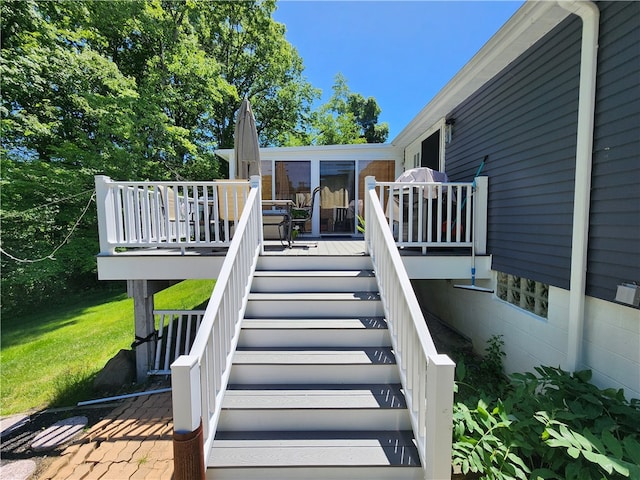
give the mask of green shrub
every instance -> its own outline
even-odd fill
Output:
[[[590,383],[591,371],[584,371],[571,374],[558,368],[542,366],[532,372],[513,374],[509,383],[502,374],[502,340],[497,336],[490,339],[484,360],[473,368],[469,368],[468,359],[459,361],[456,369],[457,387],[457,402],[454,406],[453,425],[453,466],[459,466],[463,473],[486,479],[526,478],[539,479],[640,479],[640,400],[626,400],[623,390],[608,389],[602,390]]]

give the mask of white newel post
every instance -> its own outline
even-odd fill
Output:
[[[100,254],[113,254],[115,251],[115,215],[112,189],[108,185],[113,181],[107,176],[97,174],[94,178],[95,183],[98,227],[100,250]]]
[[[485,255],[486,253],[487,238],[488,204],[488,177],[484,176],[475,178],[476,186],[476,191],[474,197],[474,210],[475,232],[474,245],[476,255]]]
[[[455,363],[446,355],[440,354],[430,357],[427,366],[427,379],[426,394],[427,400],[426,411],[426,426],[425,479],[450,479],[452,470],[451,459],[452,433],[453,396]]]
[[[206,470],[204,463],[204,447],[201,405],[201,389],[200,368],[198,357],[194,355],[182,355],[171,364],[172,378],[172,397],[174,430],[173,437],[174,467],[174,480],[196,480],[205,478]]]
[[[369,192],[375,189],[376,185],[376,181],[374,176],[366,176],[365,179],[365,187],[366,191],[365,200],[365,233],[364,231],[366,253],[372,253],[369,251],[370,233],[370,229],[367,228],[367,225],[370,225],[371,212],[370,197]]]
[[[250,177],[250,188],[257,188],[258,190],[257,201],[261,208],[261,176],[255,175]],[[259,236],[260,254],[264,254],[264,232],[261,224],[259,229]],[[262,218],[260,213],[259,217]]]

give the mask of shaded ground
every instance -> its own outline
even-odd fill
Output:
[[[27,459],[34,460],[36,464],[36,475],[44,470],[50,461],[60,455],[67,444],[61,445],[50,451],[35,452],[31,447],[32,442],[38,434],[58,421],[75,416],[85,416],[88,420],[87,429],[100,421],[118,405],[112,402],[94,407],[54,409],[35,412],[28,414],[26,419],[19,426],[2,437],[0,448],[0,465],[4,465],[8,462]]]
[[[59,421],[70,417],[83,416],[87,418],[88,422],[84,430],[85,433],[109,416],[115,409],[122,406],[125,401],[121,400],[80,407],[71,407],[43,410],[24,414],[25,418],[12,429],[2,435],[0,446],[0,467],[10,462],[28,459],[36,462],[36,472],[31,478],[37,479],[48,469],[51,463],[58,459],[71,442],[66,442],[49,451],[35,451],[31,448],[31,444],[38,434]],[[144,384],[144,390],[153,390],[169,386],[169,381],[157,381],[152,384]],[[3,419],[2,431],[5,431],[5,419]],[[97,394],[95,398],[100,398]]]

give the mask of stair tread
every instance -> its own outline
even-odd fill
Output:
[[[395,358],[391,348],[381,347],[335,348],[303,348],[295,347],[282,349],[277,348],[238,348],[234,356],[233,363],[237,365],[251,364],[328,365],[366,365],[395,364]]]
[[[411,432],[372,431],[368,432],[303,432],[218,432],[213,444],[213,448],[209,463],[209,467],[229,467],[252,466],[272,467],[283,466],[390,466],[418,466],[419,460]]]
[[[375,277],[373,270],[285,270],[256,270],[253,277],[328,277],[367,278]]]
[[[277,319],[261,318],[244,318],[242,326],[243,329],[387,329],[387,324],[383,317],[372,317],[368,318],[303,318],[297,319],[281,318]]]
[[[225,394],[222,409],[359,409],[383,408],[402,409],[406,408],[406,404],[403,394],[399,385],[376,385],[283,385],[278,388],[265,388],[259,385],[245,385],[240,389],[228,389]]]
[[[251,292],[249,295],[249,301],[253,300],[270,301],[305,300],[368,300],[379,301],[380,297],[378,292],[296,292],[292,293],[288,292],[284,293],[277,292],[271,293]]]

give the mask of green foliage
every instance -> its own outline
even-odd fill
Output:
[[[83,209],[88,205],[96,173],[122,180],[209,180],[226,175],[226,168],[214,154],[216,148],[233,146],[234,117],[242,97],[250,97],[263,144],[279,143],[283,132],[307,129],[310,106],[319,94],[302,78],[303,61],[285,38],[285,27],[272,19],[275,2],[230,2],[141,0],[52,2],[8,1],[0,3],[3,25],[0,63],[2,194],[2,314],[16,313],[97,283],[95,257],[98,247],[95,207],[92,203],[83,217]]]
[[[492,411],[488,410],[487,404],[480,400],[475,409],[469,409],[463,402],[455,405],[453,420],[454,424],[453,465],[459,465],[464,474],[473,473],[485,474],[486,478],[497,479],[510,479],[514,478],[527,479],[530,472],[523,459],[518,456],[515,441],[511,432],[512,421],[508,417],[502,403],[498,402],[497,406]]]
[[[0,3],[2,26],[0,66],[0,108],[2,187],[2,313],[17,312],[97,283],[95,257],[98,247],[95,207],[89,203],[96,173],[120,180],[209,180],[226,176],[228,167],[214,153],[217,148],[232,148],[236,112],[243,98],[250,98],[262,145],[310,144],[320,135],[321,143],[348,143],[386,140],[384,125],[377,125],[379,109],[374,99],[350,93],[339,76],[330,105],[318,114],[310,110],[320,93],[303,78],[303,60],[285,37],[285,26],[273,20],[275,0],[235,2],[192,0],[116,0],[105,2],[86,0],[52,2],[8,0]]]
[[[514,416],[519,420],[518,429],[521,436],[522,449],[530,455],[535,466],[541,468],[550,468],[562,478],[602,478],[603,473],[597,463],[591,465],[591,460],[602,458],[588,453],[577,458],[572,457],[576,450],[570,450],[558,442],[558,438],[554,437],[558,432],[563,438],[568,431],[567,438],[579,439],[581,435],[591,439],[607,439],[603,445],[613,446],[613,452],[621,452],[612,441],[640,442],[640,404],[637,400],[627,401],[622,390],[607,389],[602,391],[589,382],[591,371],[583,371],[570,374],[558,368],[542,366],[535,369],[536,373],[513,374],[514,391],[509,401]],[[607,455],[610,451],[595,447],[593,451],[599,455]],[[633,478],[618,472],[608,478]],[[617,460],[631,462],[633,457],[621,456]]]
[[[2,284],[3,314],[11,312],[17,313],[33,307],[47,300],[55,302],[71,290],[91,288],[96,286],[94,254],[98,251],[95,205],[92,201],[92,179],[75,169],[69,169],[57,164],[38,162],[13,162],[7,159],[1,159],[3,176],[0,193],[2,203],[0,223],[2,230],[2,249],[17,258],[42,261],[19,262],[5,255],[2,256]],[[65,241],[71,233],[73,241]]]
[[[342,74],[337,74],[333,88],[333,94],[327,103],[319,108],[312,117],[313,132],[310,139],[312,144],[323,145],[370,143],[384,143],[388,135],[388,127],[386,123],[378,124],[378,116],[381,110],[373,97],[365,99],[362,95],[350,92],[346,80]]]
[[[503,374],[503,360],[506,355],[503,350],[504,344],[503,335],[493,335],[488,339],[484,357],[483,356],[482,368],[489,374],[493,374],[497,379]]]
[[[627,401],[622,390],[600,390],[589,382],[592,372],[586,371],[570,374],[558,368],[542,366],[535,369],[535,373],[513,374],[508,385],[502,375],[502,338],[497,336],[490,339],[480,368],[469,368],[468,361],[458,361],[456,372],[457,384],[457,402],[454,406],[453,451],[453,464],[458,465],[465,474],[472,474],[488,479],[510,478],[565,479],[640,478],[640,400]]]
[[[190,17],[202,47],[209,57],[215,58],[219,63],[221,77],[229,88],[224,89],[222,101],[214,106],[208,125],[216,138],[220,148],[233,148],[234,117],[242,98],[249,98],[254,112],[261,145],[280,145],[285,132],[304,131],[308,122],[312,102],[319,97],[319,92],[303,79],[302,73],[304,68],[302,60],[293,46],[285,40],[285,26],[273,20],[272,15],[276,7],[275,0],[257,2],[194,2],[194,9]]]
[[[458,399],[468,405],[475,405],[480,399],[494,399],[502,397],[510,388],[508,381],[503,372],[503,361],[505,354],[503,350],[504,342],[501,335],[494,335],[488,339],[482,359],[466,354],[460,354],[456,361],[456,383]]]
[[[594,434],[591,430],[585,427],[581,434],[571,429],[564,423],[551,419],[547,412],[538,412],[534,417],[546,427],[541,436],[547,446],[555,448],[564,453],[574,461],[568,460],[564,469],[565,478],[586,479],[613,478],[640,478],[640,442],[637,436],[627,435],[621,439],[616,437],[610,430],[604,430],[598,435]]]
[[[78,367],[64,370],[55,377],[53,381],[53,391],[50,405],[54,407],[75,405],[78,402],[91,398],[94,394],[93,387],[93,383],[96,373],[90,371],[82,365]]]

